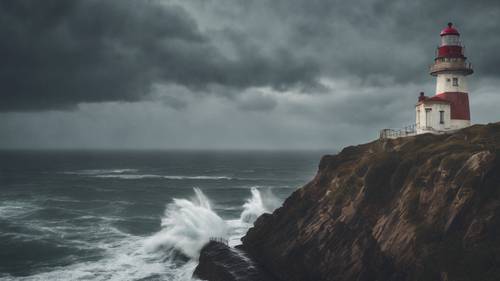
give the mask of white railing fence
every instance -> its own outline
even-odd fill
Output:
[[[416,135],[417,131],[417,126],[416,124],[412,124],[400,129],[384,129],[380,131],[380,139],[386,139],[404,137],[409,136]]]

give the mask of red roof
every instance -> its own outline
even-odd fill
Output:
[[[438,102],[451,103],[451,102],[444,98],[438,96],[435,96],[431,97],[425,97],[425,99],[419,100],[424,103],[429,102]]]
[[[452,22],[448,23],[448,27],[445,28],[441,31],[440,36],[451,35],[460,35],[457,29],[454,28]]]
[[[450,109],[451,113],[450,115],[451,119],[470,120],[470,113],[468,95],[467,93],[457,92],[444,92],[431,97],[424,96],[421,92],[417,105],[425,104],[426,103],[439,102],[446,103],[450,104]]]

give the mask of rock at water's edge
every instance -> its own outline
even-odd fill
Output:
[[[199,263],[194,273],[194,277],[204,280],[217,281],[278,281],[271,277],[264,269],[257,265],[247,257],[245,253],[240,250],[232,248],[220,242],[211,241],[203,247],[200,254]]]

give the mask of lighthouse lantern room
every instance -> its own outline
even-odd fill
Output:
[[[434,96],[428,97],[421,93],[416,104],[416,133],[440,133],[460,129],[471,125],[468,92],[466,77],[473,73],[471,64],[467,63],[467,59],[464,54],[464,49],[460,40],[460,35],[457,29],[449,22],[447,27],[440,32],[441,42],[437,50],[435,59],[430,68],[430,74],[436,77],[436,91]]]

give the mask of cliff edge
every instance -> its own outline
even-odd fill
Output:
[[[275,213],[261,216],[243,239],[242,249],[268,271],[282,280],[293,281],[336,281],[401,280],[406,281],[429,280],[455,281],[468,280],[500,280],[500,123],[485,125],[476,125],[447,135],[433,135],[429,134],[391,140],[379,140],[363,145],[347,147],[338,154],[324,156],[320,163],[318,173],[312,181],[292,194]]]

